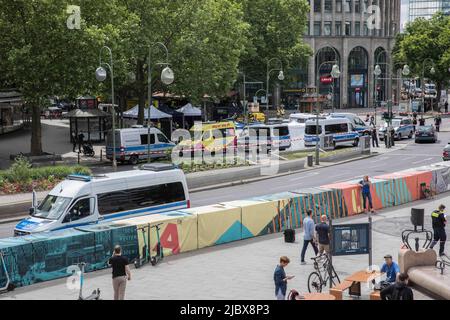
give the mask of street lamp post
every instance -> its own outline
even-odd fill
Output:
[[[245,119],[244,120],[245,123],[244,130],[247,126],[248,128],[248,111],[246,93],[246,85],[249,84],[259,84],[263,85],[263,82],[259,81],[247,82],[246,80],[246,76],[245,72],[241,71],[238,73],[242,74],[243,78],[243,99],[244,115]],[[259,92],[260,90],[256,91]]]
[[[317,69],[316,72],[316,91],[317,89],[316,96],[316,138],[315,159],[315,164],[318,165],[320,164],[319,156],[320,150],[319,124],[319,107],[320,109],[319,102],[319,84],[318,79],[320,78],[319,75],[321,67],[326,64],[333,64],[332,70],[331,72],[333,79],[338,78],[341,72],[340,72],[338,64],[338,61],[334,60],[335,61],[326,61],[320,64]],[[333,93],[332,91],[333,99],[333,106],[334,104],[334,85],[333,88]]]
[[[422,106],[423,110],[422,111],[422,115],[425,111],[425,70],[425,66],[427,62],[431,62],[433,66],[432,67],[430,70],[430,73],[433,74],[435,73],[434,63],[433,59],[429,58],[427,58],[423,61],[422,66],[422,76],[421,80],[422,86]]]
[[[103,66],[103,65],[107,67],[110,72],[111,84],[111,88],[112,94],[111,92],[112,106],[112,129],[113,151],[113,158],[112,162],[113,170],[116,171],[117,169],[116,148],[115,127],[116,129],[115,121],[116,119],[114,89],[114,71],[112,51],[109,47],[105,46],[101,48],[99,56],[99,66],[96,70],[96,79],[100,82],[106,81],[107,76],[107,72]],[[109,54],[110,58],[110,63],[102,62],[102,54],[103,50],[107,50]]]
[[[169,85],[173,83],[174,79],[174,74],[172,70],[169,66],[169,53],[167,48],[164,44],[160,42],[156,42],[149,46],[148,63],[148,93],[147,93],[149,101],[148,112],[148,118],[147,123],[148,131],[147,144],[148,142],[147,159],[147,163],[151,163],[151,118],[152,96],[152,78],[151,74],[152,70],[152,65],[151,58],[152,48],[157,45],[164,49],[166,56],[166,62],[160,63],[155,64],[158,65],[162,65],[166,67],[162,71],[161,76],[161,80],[165,85]]]
[[[282,61],[278,58],[271,58],[267,63],[266,71],[267,69],[266,76],[266,109],[268,112],[269,108],[269,92],[270,92],[269,88],[270,76],[271,72],[275,71],[279,71],[278,79],[282,82],[285,78],[283,70],[283,66]],[[278,61],[281,67],[269,70],[270,64],[273,61]]]

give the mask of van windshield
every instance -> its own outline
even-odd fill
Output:
[[[70,198],[51,195],[47,195],[47,196],[40,204],[32,216],[34,217],[52,220],[56,220],[63,214],[67,207],[70,203],[72,199]]]
[[[313,135],[317,134],[316,130],[317,126],[315,125],[307,125],[305,128],[305,134],[312,135]],[[322,128],[319,124],[319,127],[318,134],[321,134],[322,132]]]

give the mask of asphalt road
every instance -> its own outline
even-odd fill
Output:
[[[360,178],[364,175],[374,176],[421,166],[442,161],[442,152],[443,148],[450,140],[450,132],[441,132],[439,135],[439,141],[435,144],[415,144],[413,140],[404,140],[400,143],[407,143],[408,145],[405,149],[392,152],[372,158],[355,161],[311,171],[279,177],[247,184],[199,192],[191,194],[191,202],[192,206],[197,206],[208,205],[228,201],[244,199],[257,196],[270,194],[310,187],[314,187],[326,184]],[[11,236],[16,223],[0,224],[0,238]],[[27,205],[22,208],[24,212],[27,212],[29,205]]]

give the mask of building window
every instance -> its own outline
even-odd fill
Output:
[[[321,12],[321,0],[314,0],[314,12]]]
[[[355,13],[360,13],[361,11],[361,2],[360,0],[356,0],[354,1],[355,5]]]
[[[347,36],[351,36],[351,22],[347,22],[349,21],[345,22],[345,35]]]
[[[355,36],[361,36],[361,29],[360,22],[355,22]]]
[[[320,36],[321,34],[321,22],[314,22],[314,36]]]
[[[324,7],[324,11],[328,13],[332,12],[332,0],[325,0]]]
[[[368,27],[367,22],[365,22],[364,25],[364,36],[368,36],[370,35],[370,31]]]
[[[341,13],[342,11],[342,0],[336,0],[335,5],[336,6],[335,10],[337,13]]]
[[[330,21],[326,21],[325,23],[324,21],[324,36],[331,36],[331,32],[332,24]]]
[[[335,35],[337,36],[341,36],[342,34],[342,26],[341,21],[336,21],[335,24]]]
[[[344,12],[347,13],[351,13],[352,11],[352,0],[345,0],[344,5]]]

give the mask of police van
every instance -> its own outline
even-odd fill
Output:
[[[318,131],[319,139],[323,140],[330,136],[333,147],[343,145],[347,145],[358,146],[359,142],[359,134],[354,127],[347,118],[329,118],[325,119],[319,119]],[[317,124],[316,120],[307,120],[305,128],[305,134],[304,138],[305,142],[305,147],[315,147],[317,141]]]
[[[30,217],[19,222],[14,229],[14,235],[18,236],[41,232],[58,230],[138,216],[159,213],[174,210],[190,208],[190,201],[186,180],[183,171],[170,164],[157,164],[147,164],[138,170],[110,173],[100,176],[94,176],[72,175],[60,183],[48,194],[44,200],[30,209]]]
[[[140,161],[148,158],[148,128],[141,126],[135,126],[131,128],[119,129],[115,130],[116,160],[122,163],[126,162],[135,165]],[[175,145],[157,128],[151,127],[150,130],[150,158],[161,158],[166,157],[168,153],[172,150]],[[110,131],[107,137],[106,152],[106,157],[112,161],[113,156],[113,142],[112,131]]]
[[[371,134],[371,129],[360,117],[355,114],[351,113],[331,113],[330,116],[332,118],[347,118],[353,126],[358,133],[362,136],[366,136]]]

